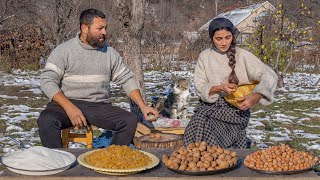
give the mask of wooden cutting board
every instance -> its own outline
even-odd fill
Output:
[[[183,138],[181,135],[166,133],[154,133],[156,134],[150,133],[152,134],[144,135],[139,137],[135,137],[134,140],[134,144],[136,148],[148,149],[151,148],[177,148],[183,146]]]

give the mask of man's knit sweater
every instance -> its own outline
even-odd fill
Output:
[[[274,71],[268,66],[261,62],[258,58],[248,51],[240,48],[236,48],[236,52],[235,57],[236,61],[235,68],[235,72],[239,80],[239,85],[247,84],[251,84],[259,82],[254,89],[253,93],[259,93],[264,97],[258,102],[263,105],[268,105],[272,103],[274,99],[274,93],[276,89],[277,81],[278,78]],[[194,75],[194,81],[197,95],[204,101],[210,103],[217,101],[218,97],[224,96],[224,93],[218,93],[210,96],[209,93],[212,86],[215,86],[228,83],[228,77],[232,70],[228,64],[229,60],[226,54],[219,53],[212,49],[207,49],[200,53],[195,70]]]
[[[51,100],[54,95],[60,91],[62,91],[67,98],[71,99],[88,101],[93,102],[110,102],[108,101],[110,94],[110,82],[112,81],[121,86],[128,96],[132,90],[139,89],[132,72],[126,67],[117,51],[107,45],[103,48],[98,49],[82,43],[79,38],[79,32],[76,37],[56,47],[49,56],[47,63],[41,74],[41,89]]]

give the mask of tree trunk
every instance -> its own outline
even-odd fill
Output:
[[[285,84],[283,78],[283,74],[281,73],[276,75],[278,75],[278,78],[277,87],[280,88],[284,87]]]
[[[215,16],[219,15],[218,14],[218,6],[219,0],[215,0]]]
[[[119,19],[122,24],[122,29],[124,43],[123,44],[123,55],[124,61],[129,68],[134,74],[135,79],[139,86],[142,96],[145,101],[146,97],[143,71],[142,63],[141,50],[141,41],[143,33],[144,21],[144,8],[145,0],[116,0],[117,4]],[[130,104],[131,110],[137,117],[140,121],[149,126],[153,124],[144,119],[143,115],[141,111],[137,105],[130,99]]]
[[[117,4],[119,16],[119,20],[120,20],[122,24],[122,28],[124,44],[124,48],[123,55],[124,61],[134,74],[135,78],[139,85],[142,94],[145,99],[145,87],[144,83],[142,63],[141,50],[141,41],[143,33],[144,21],[144,0],[117,0]]]

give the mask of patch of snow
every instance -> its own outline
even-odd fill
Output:
[[[40,89],[36,88],[32,88],[27,90],[21,90],[23,91],[27,91],[31,92],[35,94],[40,94],[38,95],[42,94],[42,91]]]
[[[283,114],[276,114],[274,115],[275,117],[284,118],[291,119],[292,120],[297,119],[297,117],[285,115]]]
[[[320,145],[318,144],[314,145],[312,145],[307,147],[308,150],[312,149],[316,150],[320,150]]]
[[[2,115],[1,114],[0,119],[5,120],[11,119],[10,118],[10,117],[6,115]]]
[[[312,134],[303,134],[302,138],[303,137],[304,138],[315,139],[320,138],[320,135]]]
[[[303,130],[295,130],[292,132],[302,138],[315,139],[319,139],[320,137],[320,135],[318,134],[314,134],[306,133],[305,134]]]
[[[257,114],[267,112],[264,110],[259,110],[255,112],[250,113],[252,114],[250,115],[256,115]]]
[[[0,95],[0,98],[7,99],[18,99],[18,97],[16,96]]]
[[[265,149],[269,148],[269,146],[263,143],[259,144],[257,144],[257,147],[260,149]]]
[[[291,93],[287,95],[289,96],[287,97],[291,98],[291,101],[301,101],[316,100],[320,100],[320,95],[319,93],[315,94],[303,94],[295,93]]]
[[[8,112],[17,112],[15,111],[24,112],[28,112],[30,111],[30,107],[23,105],[10,105],[8,106],[2,106],[3,108],[7,108],[8,110]]]
[[[251,128],[255,128],[259,126],[265,127],[266,126],[262,123],[258,121],[249,121],[250,126]]]
[[[23,129],[21,127],[12,125],[10,126],[9,126],[6,128],[6,132],[13,131],[13,130],[18,131],[22,131]]]
[[[306,124],[302,121],[310,120],[310,118],[301,118],[301,120],[300,118],[298,122],[297,120],[297,124],[308,127],[319,128],[320,128],[320,126],[318,125],[312,125]]]
[[[275,142],[282,141],[287,141],[292,140],[287,136],[283,137],[270,137],[270,140]]]
[[[265,132],[263,130],[259,130],[252,128],[251,127],[251,126],[247,128],[246,131],[248,138],[252,140],[252,142],[257,144],[258,143],[264,142],[262,141],[264,140],[266,136],[265,137]]]
[[[299,133],[304,133],[304,130],[293,130],[293,132],[298,134]]]
[[[250,121],[271,121],[271,118],[268,116],[261,118],[255,118],[253,115],[250,119]]]
[[[310,117],[320,117],[320,114],[311,113],[307,113],[303,112],[301,113],[304,114]],[[319,101],[319,103],[320,103],[320,102]]]
[[[271,120],[274,121],[285,123],[292,123],[292,120],[296,119],[298,117],[289,116],[282,114],[276,114],[274,115],[275,117],[276,118]]]
[[[113,105],[117,106],[124,109],[128,111],[130,111],[130,104],[125,102],[121,102],[119,103],[113,103]]]
[[[10,115],[17,115],[11,118],[6,122],[11,123],[19,123],[21,121],[25,121],[23,120],[28,121],[31,117],[35,117],[35,118],[39,117],[40,113],[38,112],[30,112],[26,113],[14,113]]]
[[[291,130],[290,132],[287,128],[281,127],[277,127],[279,128],[274,128],[272,132],[269,133],[281,136],[288,136],[286,135],[291,134]],[[284,131],[286,132],[283,132]]]
[[[78,143],[70,142],[68,146],[68,148],[84,149],[86,149],[86,144],[82,143]]]

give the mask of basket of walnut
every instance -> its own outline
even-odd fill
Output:
[[[309,153],[295,150],[291,148],[287,145],[282,144],[278,146],[273,146],[267,149],[257,151],[247,156],[244,161],[244,165],[248,168],[256,172],[268,174],[285,175],[295,174],[305,172],[311,170],[314,166],[319,164],[319,158],[313,156]]]
[[[201,142],[190,143],[187,148],[181,147],[177,150],[173,151],[169,157],[165,154],[162,155],[162,160],[166,167],[171,170],[178,173],[182,174],[191,175],[209,175],[221,173],[229,171],[235,169],[241,165],[240,160],[238,160],[236,152],[225,149],[218,146],[207,146],[206,142],[203,141]]]

